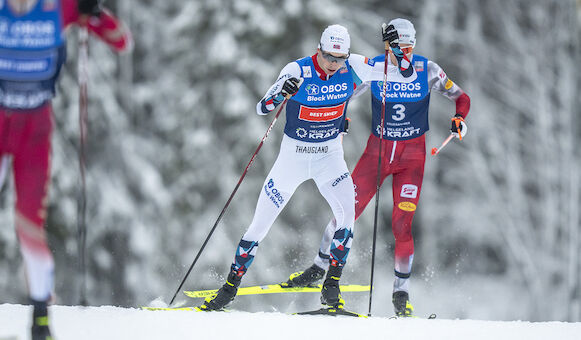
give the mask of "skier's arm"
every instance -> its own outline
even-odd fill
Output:
[[[268,90],[265,95],[258,103],[256,107],[257,113],[260,115],[265,115],[274,110],[278,105],[284,101],[283,88],[286,81],[290,79],[294,78],[298,80],[301,76],[301,72],[299,64],[296,62],[291,62],[284,67],[281,71],[276,81]]]
[[[101,40],[108,44],[110,47],[119,52],[128,50],[132,48],[133,44],[131,33],[122,22],[110,10],[100,7],[100,2],[95,0],[86,0],[79,5],[78,0],[62,0],[63,24],[65,28],[72,24],[78,24],[87,23],[89,31],[97,36]],[[91,14],[85,14],[81,13],[80,8],[86,12],[90,10]],[[86,5],[89,7],[82,8]]]
[[[384,77],[384,62],[376,62],[359,54],[351,54],[349,58],[349,63],[353,70],[357,76],[356,81],[358,80],[362,83],[374,81],[383,81]],[[411,65],[411,63],[405,73],[400,71],[400,67],[397,67],[388,63],[387,74],[388,81],[393,82],[397,82],[408,83],[413,81],[417,78],[417,74]]]
[[[470,97],[455,83],[451,80],[439,65],[432,61],[428,61],[428,81],[430,89],[440,93],[447,98],[455,102],[456,106],[456,116],[460,116],[465,119],[468,114],[470,107]]]

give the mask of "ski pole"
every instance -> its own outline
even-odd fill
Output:
[[[435,156],[436,155],[455,137],[456,136],[452,133],[446,138],[439,148],[435,148],[435,147],[431,149],[431,154]]]
[[[254,160],[275,124],[286,103],[290,97],[289,94],[284,100],[281,105],[263,137],[243,172],[230,196],[210,231],[197,254],[173,296],[169,304],[172,305],[177,295],[183,286],[186,280],[207,244],[232,200]],[[301,78],[298,84],[299,88],[302,83],[303,79]]]
[[[381,120],[379,133],[380,135],[379,141],[378,162],[377,169],[375,203],[374,221],[372,243],[371,266],[370,288],[369,295],[369,303],[368,316],[371,316],[372,301],[373,287],[374,275],[375,255],[378,225],[379,201],[381,180],[382,150],[382,145],[384,130],[386,99],[387,79],[388,55],[389,43],[385,41],[385,54],[384,69],[383,90],[381,113]]]
[[[80,140],[78,153],[80,176],[80,186],[77,209],[77,235],[79,259],[78,268],[81,278],[80,283],[80,294],[79,292],[80,305],[84,306],[88,305],[86,294],[86,182],[85,178],[86,158],[87,125],[88,111],[88,28],[86,22],[79,27],[79,52],[78,71],[79,93],[79,118]]]

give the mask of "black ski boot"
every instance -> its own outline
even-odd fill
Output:
[[[343,267],[335,266],[331,265],[328,271],[324,282],[322,287],[321,294],[321,303],[330,307],[337,308],[343,308],[345,303],[341,296],[339,282],[342,272]]]
[[[49,320],[48,315],[47,302],[31,300],[33,307],[33,315],[31,331],[31,340],[53,340],[49,327]]]
[[[308,268],[303,272],[296,272],[290,275],[288,281],[280,284],[282,288],[299,287],[310,287],[315,286],[317,281],[321,280],[325,274],[325,270],[321,268],[314,263],[312,266]]]
[[[218,290],[217,294],[206,299],[205,301],[199,308],[204,311],[214,311],[223,310],[224,307],[234,300],[239,286],[241,282],[241,276],[237,276],[235,272],[230,272],[227,279],[226,283]]]
[[[395,315],[398,317],[413,317],[413,307],[409,301],[409,294],[404,291],[395,291],[392,296],[392,300],[394,307]]]

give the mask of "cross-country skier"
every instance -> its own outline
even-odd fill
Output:
[[[87,24],[90,31],[118,52],[126,49],[131,43],[130,34],[110,11],[103,8],[97,0],[10,0],[2,0],[0,4],[0,157],[11,154],[13,168],[16,197],[15,227],[26,269],[29,296],[33,307],[32,340],[45,340],[52,339],[50,332],[47,305],[52,296],[54,260],[48,245],[44,227],[46,218],[50,170],[51,135],[53,127],[51,100],[55,95],[55,86],[60,70],[66,59],[65,29],[72,24]]]
[[[425,134],[428,130],[428,113],[430,93],[433,89],[456,103],[456,108],[451,127],[452,133],[464,135],[467,127],[464,122],[470,107],[470,97],[449,78],[439,65],[425,57],[412,53],[416,43],[416,32],[412,22],[399,18],[382,27],[383,40],[392,41],[389,50],[389,62],[393,64],[397,62],[395,57],[397,53],[402,53],[410,60],[418,76],[412,83],[402,83],[396,78],[388,77],[386,105],[382,144],[381,184],[388,175],[393,175],[392,192],[393,196],[392,229],[395,240],[395,276],[392,299],[396,316],[412,316],[413,308],[409,300],[409,280],[411,273],[414,251],[414,246],[411,228],[413,217],[418,205],[423,177],[426,153],[425,146]],[[371,133],[368,140],[367,145],[352,174],[356,194],[355,209],[355,219],[359,217],[376,192],[379,145],[380,138],[383,82],[373,81],[371,85],[372,115]],[[322,279],[332,260],[330,250],[338,220],[334,219],[329,222],[322,238],[318,255],[314,258],[314,264],[303,272],[295,273],[282,286],[289,287],[310,285]],[[373,58],[377,62],[385,61],[385,54]]]
[[[350,37],[346,28],[339,25],[331,25],[325,29],[321,36],[316,54],[289,63],[281,71],[278,78],[257,105],[257,114],[264,115],[270,113],[287,98],[286,123],[279,155],[262,186],[253,220],[239,243],[227,280],[215,296],[207,299],[200,308],[204,310],[220,310],[234,299],[242,278],[255,257],[258,246],[299,185],[309,179],[313,179],[319,190],[330,206],[337,222],[330,248],[330,267],[321,292],[321,302],[326,305],[341,308],[344,303],[340,296],[339,282],[352,242],[355,212],[353,183],[345,162],[340,135],[344,131],[347,105],[355,89],[366,82],[384,79],[384,63],[370,60],[360,55],[350,53]],[[402,70],[392,65],[388,70],[389,77],[403,83],[414,80],[416,75],[410,64],[399,58]]]

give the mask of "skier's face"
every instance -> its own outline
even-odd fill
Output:
[[[400,44],[400,48],[405,55],[411,60],[411,56],[413,52],[413,45],[409,44]],[[390,47],[389,52],[389,56],[391,61],[393,65],[397,65],[397,60],[393,54]]]
[[[318,52],[318,60],[319,64],[325,73],[329,75],[333,75],[339,69],[344,66],[345,62],[349,56],[345,54],[338,53],[332,52],[326,52],[319,49]]]

